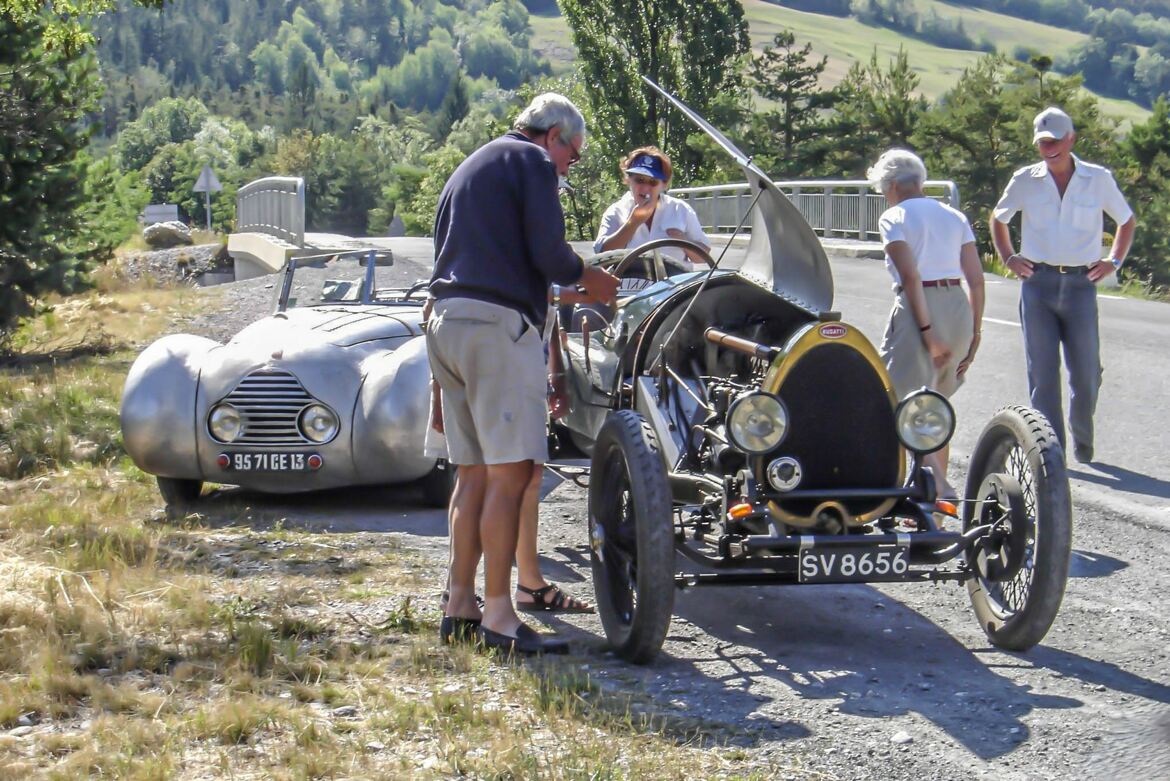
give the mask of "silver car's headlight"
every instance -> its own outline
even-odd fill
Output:
[[[896,413],[897,436],[908,449],[921,454],[928,454],[938,450],[945,446],[953,434],[955,426],[955,417],[953,409],[947,400],[937,392],[924,389],[907,396],[898,406]]]
[[[788,413],[782,402],[776,397],[770,394],[761,392],[753,392],[742,395],[733,402],[728,413],[727,433],[733,445],[744,452],[752,454],[763,454],[775,449],[783,440],[788,427]]]
[[[336,414],[327,407],[321,404],[311,404],[304,409],[299,416],[298,425],[302,434],[310,440],[316,443],[325,443],[332,439],[338,432],[339,422]]]
[[[222,403],[212,408],[208,420],[208,427],[211,434],[216,440],[225,443],[231,443],[238,438],[242,430],[242,421],[238,410],[230,404]]]

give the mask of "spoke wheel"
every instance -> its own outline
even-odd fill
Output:
[[[673,524],[670,493],[663,462],[652,430],[635,411],[623,410],[610,414],[599,433],[593,452],[589,486],[589,524],[592,570],[598,609],[608,641],[620,657],[638,664],[650,662],[662,647],[673,614],[674,584]]]
[[[1071,503],[1063,451],[1049,423],[1040,413],[1030,408],[1014,406],[1001,409],[985,427],[972,456],[967,481],[963,517],[964,530],[988,522],[1001,524],[993,539],[978,547],[971,561],[973,576],[966,584],[978,621],[993,645],[1013,650],[1027,650],[1042,640],[1054,621],[1065,591],[1071,548]]]

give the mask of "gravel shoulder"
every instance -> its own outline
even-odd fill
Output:
[[[579,663],[600,686],[638,694],[647,709],[718,729],[765,767],[790,768],[776,777],[903,780],[968,778],[1023,779],[1170,778],[1170,619],[1162,601],[1165,564],[1170,558],[1170,534],[1165,526],[1115,517],[1103,503],[1075,507],[1073,568],[1061,614],[1044,643],[1025,655],[991,649],[975,621],[964,588],[952,584],[806,587],[703,587],[677,592],[673,624],[660,658],[646,668],[627,664],[608,654],[596,615],[545,619],[547,626],[572,638]],[[335,497],[248,497],[249,502],[298,526],[344,534],[388,533],[432,557],[439,573],[446,557],[443,516],[380,493],[338,506]],[[541,511],[541,547],[547,575],[576,594],[592,598],[583,490],[548,474]],[[272,309],[276,277],[232,283],[207,299],[216,303],[193,323],[194,330],[221,341]],[[426,265],[404,258],[395,268],[396,280],[407,284],[427,274]]]

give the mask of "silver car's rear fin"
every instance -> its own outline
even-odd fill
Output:
[[[753,211],[751,239],[742,265],[737,272],[814,312],[831,309],[833,301],[833,282],[829,263],[819,239],[797,209],[760,168],[719,131],[683,102],[643,75],[642,80],[660,94],[708,135],[737,162],[743,171],[756,201]]]

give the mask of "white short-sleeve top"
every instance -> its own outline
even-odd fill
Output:
[[[887,209],[879,218],[879,229],[883,246],[895,241],[904,241],[909,245],[923,281],[962,278],[960,258],[962,245],[976,241],[969,222],[963,213],[948,205],[927,197],[918,197],[905,200]],[[902,283],[888,252],[885,259],[887,269],[897,285]]]
[[[1056,265],[1089,265],[1102,258],[1103,213],[1108,213],[1119,225],[1129,220],[1133,213],[1119,189],[1111,172],[1104,167],[1083,161],[1073,155],[1074,171],[1062,198],[1044,161],[1016,170],[992,212],[994,219],[1007,224],[1018,211],[1023,211],[1020,255],[1030,260]]]
[[[683,232],[683,237],[706,248],[710,248],[710,242],[703,230],[693,209],[683,201],[662,193],[649,227],[644,223],[637,228],[627,247],[631,249],[652,240],[669,238],[667,231],[673,227]],[[624,196],[607,208],[602,217],[598,235],[594,245],[594,252],[601,252],[602,245],[620,230],[634,208],[634,198],[628,191]],[[663,248],[662,254],[685,263],[687,258],[681,248]]]

